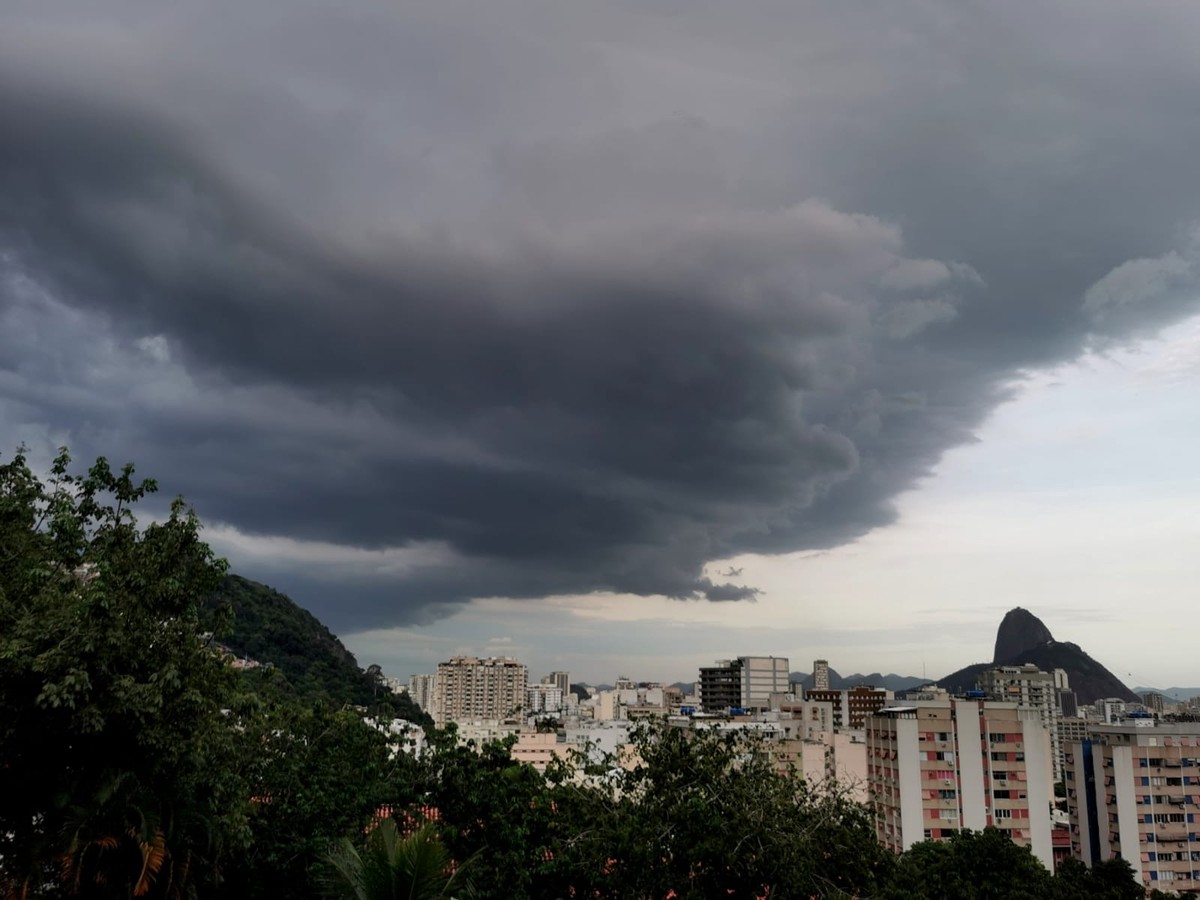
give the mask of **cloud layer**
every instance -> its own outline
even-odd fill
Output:
[[[778,553],[840,545],[894,519],[892,501],[986,418],[1021,371],[1070,359],[1090,344],[1144,334],[1196,308],[1197,102],[1200,64],[1185,37],[1200,25],[1200,11],[1181,4],[1017,4],[990,11],[932,2],[858,13],[834,4],[585,4],[448,2],[434,9],[256,3],[123,4],[102,19],[87,8],[14,4],[0,23],[0,438],[131,459],[228,531],[230,543],[338,628],[433,619],[475,596],[529,597],[599,591],[736,601],[754,596],[754,586],[705,579],[704,563],[744,552]]]

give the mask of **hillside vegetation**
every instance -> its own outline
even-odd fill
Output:
[[[429,726],[433,721],[406,696],[394,696],[383,686],[378,666],[370,666],[364,672],[353,655],[325,625],[279,590],[237,575],[223,576],[218,589],[205,598],[200,614],[201,627],[216,632],[218,640],[236,654],[273,667],[266,679],[284,693],[306,703],[325,702],[335,706],[348,704],[367,707]],[[263,676],[255,672],[255,679],[262,682]]]

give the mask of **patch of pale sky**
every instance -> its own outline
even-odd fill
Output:
[[[206,526],[206,539],[217,552],[243,562],[268,560],[275,565],[290,563],[312,566],[330,565],[384,574],[393,574],[431,565],[445,565],[453,562],[455,555],[444,543],[428,542],[402,547],[371,549],[347,546],[325,542],[301,540],[277,535],[257,535],[243,533],[228,525],[217,523]]]

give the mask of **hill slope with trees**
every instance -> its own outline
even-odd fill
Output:
[[[366,704],[374,697],[374,686],[353,655],[324,624],[285,595],[265,585],[237,575],[226,575],[217,590],[204,599],[201,612],[201,625],[218,632],[218,640],[239,656],[274,666],[298,694],[311,697],[324,696],[334,703]],[[227,629],[221,629],[221,614],[224,609],[230,613]]]
[[[258,582],[236,575],[225,575],[217,590],[207,596],[201,605],[200,619],[202,627],[217,633],[219,641],[233,653],[273,667],[278,689],[308,703],[324,701],[336,705],[348,704],[372,708],[384,707],[397,717],[432,726],[432,719],[405,695],[392,695],[382,682],[382,673],[376,664],[362,670],[355,657],[326,626],[284,594]]]

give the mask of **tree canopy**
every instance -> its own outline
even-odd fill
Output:
[[[223,722],[223,703],[233,689],[232,671],[199,639],[196,600],[215,588],[225,568],[200,539],[197,518],[177,499],[165,519],[139,530],[130,508],[156,489],[152,481],[135,481],[132,465],[115,472],[101,459],[84,476],[71,475],[65,451],[55,460],[47,484],[35,477],[20,454],[0,468],[0,798],[0,882],[12,893],[58,880],[97,897],[217,882],[224,851],[244,838],[245,806],[230,772],[234,736]]]

